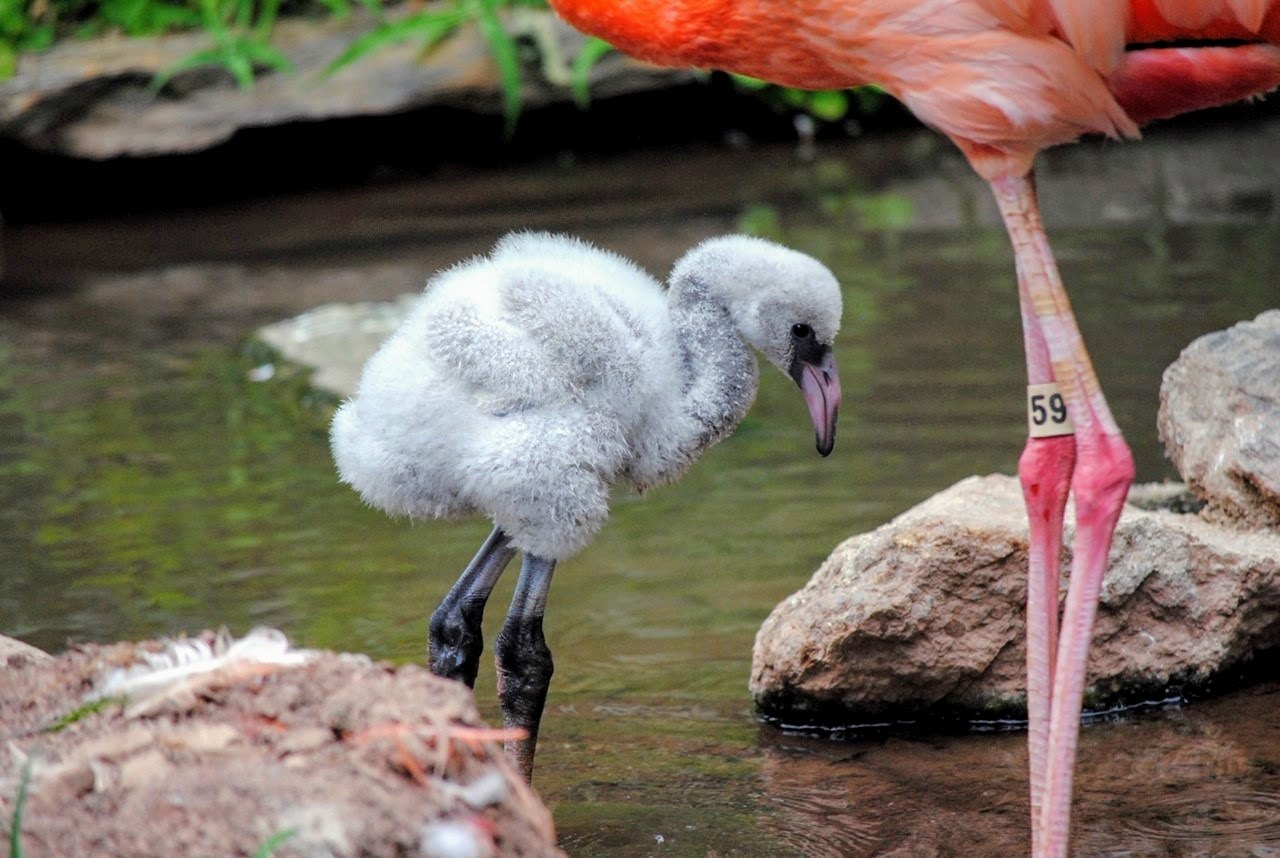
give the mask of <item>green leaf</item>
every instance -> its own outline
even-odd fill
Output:
[[[211,37],[217,42],[220,36],[228,31],[224,19],[223,11],[216,0],[201,0],[200,9],[202,26]]]
[[[253,63],[269,68],[275,71],[293,71],[293,66],[290,60],[281,52],[264,41],[246,38],[239,43],[240,54]]]
[[[222,52],[221,48],[210,48],[203,50],[196,51],[175,61],[159,71],[152,79],[149,88],[152,92],[156,92],[163,88],[174,76],[188,70],[208,65],[221,65]]]
[[[280,0],[261,0],[262,5],[259,11],[257,21],[253,29],[254,34],[261,43],[266,43],[269,39],[277,16]]]
[[[731,77],[737,86],[750,91],[757,91],[765,89],[773,85],[766,81],[759,79],[737,74],[732,74]]]
[[[247,30],[253,25],[254,17],[254,4],[255,0],[235,0],[233,23],[234,29],[242,32]]]
[[[297,830],[293,828],[288,828],[277,832],[269,837],[262,845],[259,849],[254,852],[252,858],[270,858],[278,847],[297,834]]]
[[[43,50],[52,45],[55,34],[54,25],[50,23],[45,23],[28,30],[18,39],[17,46],[18,50],[24,52],[31,52]]]
[[[318,0],[329,12],[335,19],[345,22],[350,18],[351,12],[351,5],[349,0]]]
[[[873,113],[882,105],[888,96],[882,88],[876,85],[868,84],[852,90],[861,111],[867,113]]]
[[[21,772],[12,815],[10,822],[10,858],[23,858],[23,850],[21,842],[21,831],[24,810],[30,787],[32,763],[32,756],[28,755]]]
[[[813,92],[809,101],[808,110],[816,118],[827,121],[836,121],[843,118],[847,113],[849,104],[848,98],[844,92],[839,90],[829,90]]]
[[[522,107],[521,88],[521,79],[517,49],[514,41],[502,25],[497,14],[498,0],[469,0],[468,4],[488,44],[499,73],[503,88],[503,100],[506,135],[511,136]]]
[[[423,38],[427,50],[433,47],[455,30],[462,20],[462,13],[456,10],[447,12],[423,12],[397,22],[381,24],[354,41],[324,70],[323,75],[327,76],[385,46],[413,38]]]
[[[0,0],[0,34],[11,35],[17,34],[25,24],[25,13],[20,0]]]
[[[128,35],[146,35],[145,20],[145,11],[141,0],[104,0],[99,11],[106,21],[119,27]]]
[[[803,110],[807,109],[810,98],[807,92],[790,88],[783,88],[779,90],[781,98],[786,105],[794,108]]]
[[[597,38],[592,37],[587,39],[574,61],[572,67],[572,88],[575,101],[581,109],[587,109],[590,103],[589,90],[589,84],[590,72],[599,61],[613,49],[609,43]]]
[[[124,706],[125,698],[117,696],[95,699],[83,704],[57,719],[46,727],[43,732],[50,733],[58,732],[90,715],[95,714],[111,706],[119,705]]]
[[[224,52],[221,57],[220,62],[231,73],[240,89],[247,90],[253,88],[254,76],[252,63],[245,54],[237,52]]]
[[[154,27],[156,32],[163,32],[171,29],[190,28],[198,26],[200,21],[200,16],[196,11],[190,8],[174,4],[162,3],[153,6],[151,14]]]

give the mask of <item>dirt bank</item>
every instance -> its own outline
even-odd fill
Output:
[[[56,657],[0,647],[0,821],[7,829],[18,816],[25,855],[165,856],[180,855],[265,855],[530,856],[559,855],[548,810],[504,761],[500,732],[483,725],[468,689],[412,665],[396,667],[355,655],[287,650],[280,635],[265,642],[275,655],[240,657],[230,638],[207,633],[178,647],[160,641],[81,646]],[[119,697],[109,689],[112,682],[128,691]],[[202,659],[212,670],[189,669]],[[14,807],[25,792],[21,815]]]

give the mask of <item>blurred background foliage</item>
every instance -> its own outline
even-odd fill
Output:
[[[490,49],[503,86],[504,110],[509,131],[521,112],[521,70],[527,59],[542,66],[544,60],[560,63],[563,59],[528,55],[555,51],[550,39],[538,39],[536,30],[519,23],[528,10],[550,13],[545,0],[432,0],[414,3],[407,14],[388,15],[398,4],[384,4],[383,0],[0,0],[0,81],[16,74],[20,55],[45,50],[57,41],[117,34],[129,37],[151,37],[186,31],[204,31],[208,43],[161,70],[152,81],[152,89],[159,90],[176,74],[199,67],[222,67],[242,88],[250,88],[259,73],[292,71],[292,64],[272,43],[272,31],[279,17],[350,19],[357,6],[366,9],[374,23],[355,38],[327,69],[329,74],[396,42],[418,41],[423,57],[465,25],[478,28]],[[797,112],[821,122],[841,122],[854,106],[863,113],[874,112],[884,95],[875,86],[846,91],[807,92],[788,89],[743,77],[734,77],[738,87],[754,92],[779,109]],[[588,39],[568,65],[575,99],[585,109],[589,99],[587,82],[591,68],[612,49],[599,39]]]

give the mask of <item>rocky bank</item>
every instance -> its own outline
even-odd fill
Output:
[[[1160,430],[1172,457],[1198,499],[1161,487],[1136,487],[1118,525],[1103,590],[1089,666],[1086,707],[1094,710],[1204,689],[1212,679],[1247,665],[1257,653],[1280,646],[1280,444],[1280,310],[1194,342],[1164,374]],[[875,722],[887,720],[1020,718],[1025,716],[1024,634],[1027,531],[1020,489],[1013,476],[967,478],[874,531],[841,543],[804,588],[777,606],[757,635],[750,690],[766,716],[792,724]],[[1061,596],[1065,593],[1072,523],[1069,519]]]

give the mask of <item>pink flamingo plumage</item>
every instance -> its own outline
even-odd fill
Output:
[[[1111,538],[1135,471],[1132,456],[1107,406],[1071,310],[1040,218],[1031,171],[1038,151],[1092,133],[1135,139],[1143,123],[1260,94],[1280,85],[1280,0],[713,0],[550,0],[553,7],[573,25],[643,59],[665,65],[723,69],[794,87],[817,89],[877,83],[955,143],[992,189],[1015,252],[1029,386],[1056,383],[1074,423],[1074,434],[1029,438],[1018,467],[1029,517],[1028,648],[1029,756],[1033,854],[1063,856],[1068,846],[1071,790],[1088,648]],[[1074,495],[1077,524],[1070,583],[1059,632],[1057,596],[1064,510],[1069,491]]]

